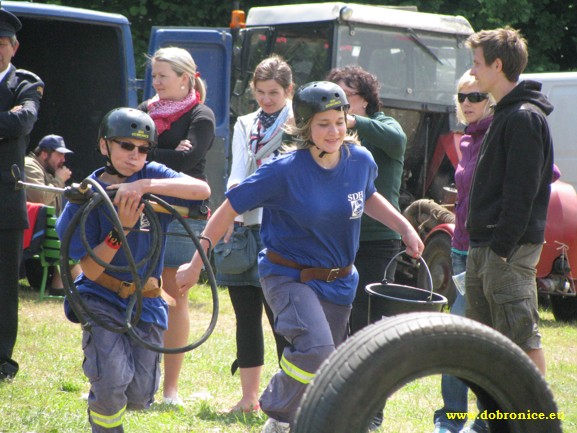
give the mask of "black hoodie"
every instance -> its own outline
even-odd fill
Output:
[[[522,81],[496,105],[494,118],[482,144],[470,193],[469,213],[466,226],[471,239],[471,246],[489,246],[498,256],[507,257],[512,253],[516,245],[528,243],[543,243],[553,168],[553,145],[546,117],[554,108],[540,91],[542,84],[532,81]]]

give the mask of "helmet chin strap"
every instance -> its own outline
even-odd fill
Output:
[[[112,164],[112,163],[108,157],[107,159],[105,169],[106,173],[113,175],[115,175],[121,178],[126,178],[129,176],[124,175],[116,170],[116,169]]]
[[[320,150],[319,157],[319,158],[323,158],[325,155],[330,154],[336,153],[336,151],[334,152],[327,152],[321,149],[315,144],[314,146],[318,149]]]
[[[105,140],[108,153],[108,155],[104,156],[105,160],[105,170],[108,174],[117,176],[121,178],[125,179],[129,176],[127,176],[119,172],[114,166],[110,157],[111,152],[110,147],[108,143],[108,140]]]

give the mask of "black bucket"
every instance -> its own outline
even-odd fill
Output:
[[[428,280],[429,284],[430,290],[426,290],[409,286],[390,283],[385,280],[381,283],[376,283],[370,284],[365,287],[365,291],[369,294],[368,315],[368,322],[373,323],[383,318],[405,313],[418,312],[440,312],[443,306],[448,303],[447,299],[443,296],[432,291],[433,286],[430,272],[425,262],[421,256],[420,260],[427,271],[429,276]],[[384,272],[385,276],[390,265],[403,251],[401,251],[392,258]]]

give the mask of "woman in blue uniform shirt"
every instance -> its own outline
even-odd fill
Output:
[[[261,408],[269,417],[264,427],[263,433],[289,432],[303,393],[320,365],[345,338],[350,311],[358,281],[358,275],[353,264],[358,247],[361,217],[364,212],[401,233],[410,256],[419,257],[424,246],[410,223],[375,190],[374,181],[377,175],[377,167],[370,153],[358,144],[356,138],[347,136],[346,115],[349,105],[344,91],[337,84],[326,82],[313,82],[299,88],[293,100],[295,123],[287,132],[297,138],[291,151],[259,168],[256,172],[227,193],[227,198],[207,224],[204,235],[214,243],[223,236],[228,226],[238,214],[259,207],[263,208],[261,235],[265,249],[259,253],[259,272],[264,295],[274,314],[276,332],[285,337],[290,344],[284,351],[281,361],[281,370],[274,375],[260,399]],[[182,265],[177,273],[177,283],[183,292],[197,282],[203,263],[196,253],[190,264]],[[203,240],[202,245],[209,249],[209,241]]]

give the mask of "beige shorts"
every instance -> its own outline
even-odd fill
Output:
[[[476,247],[469,250],[466,272],[466,316],[483,323],[497,330],[509,338],[525,351],[541,348],[541,337],[538,327],[539,318],[537,301],[536,268],[542,249],[542,244],[525,244],[517,247],[506,261],[497,255],[488,247]]]

